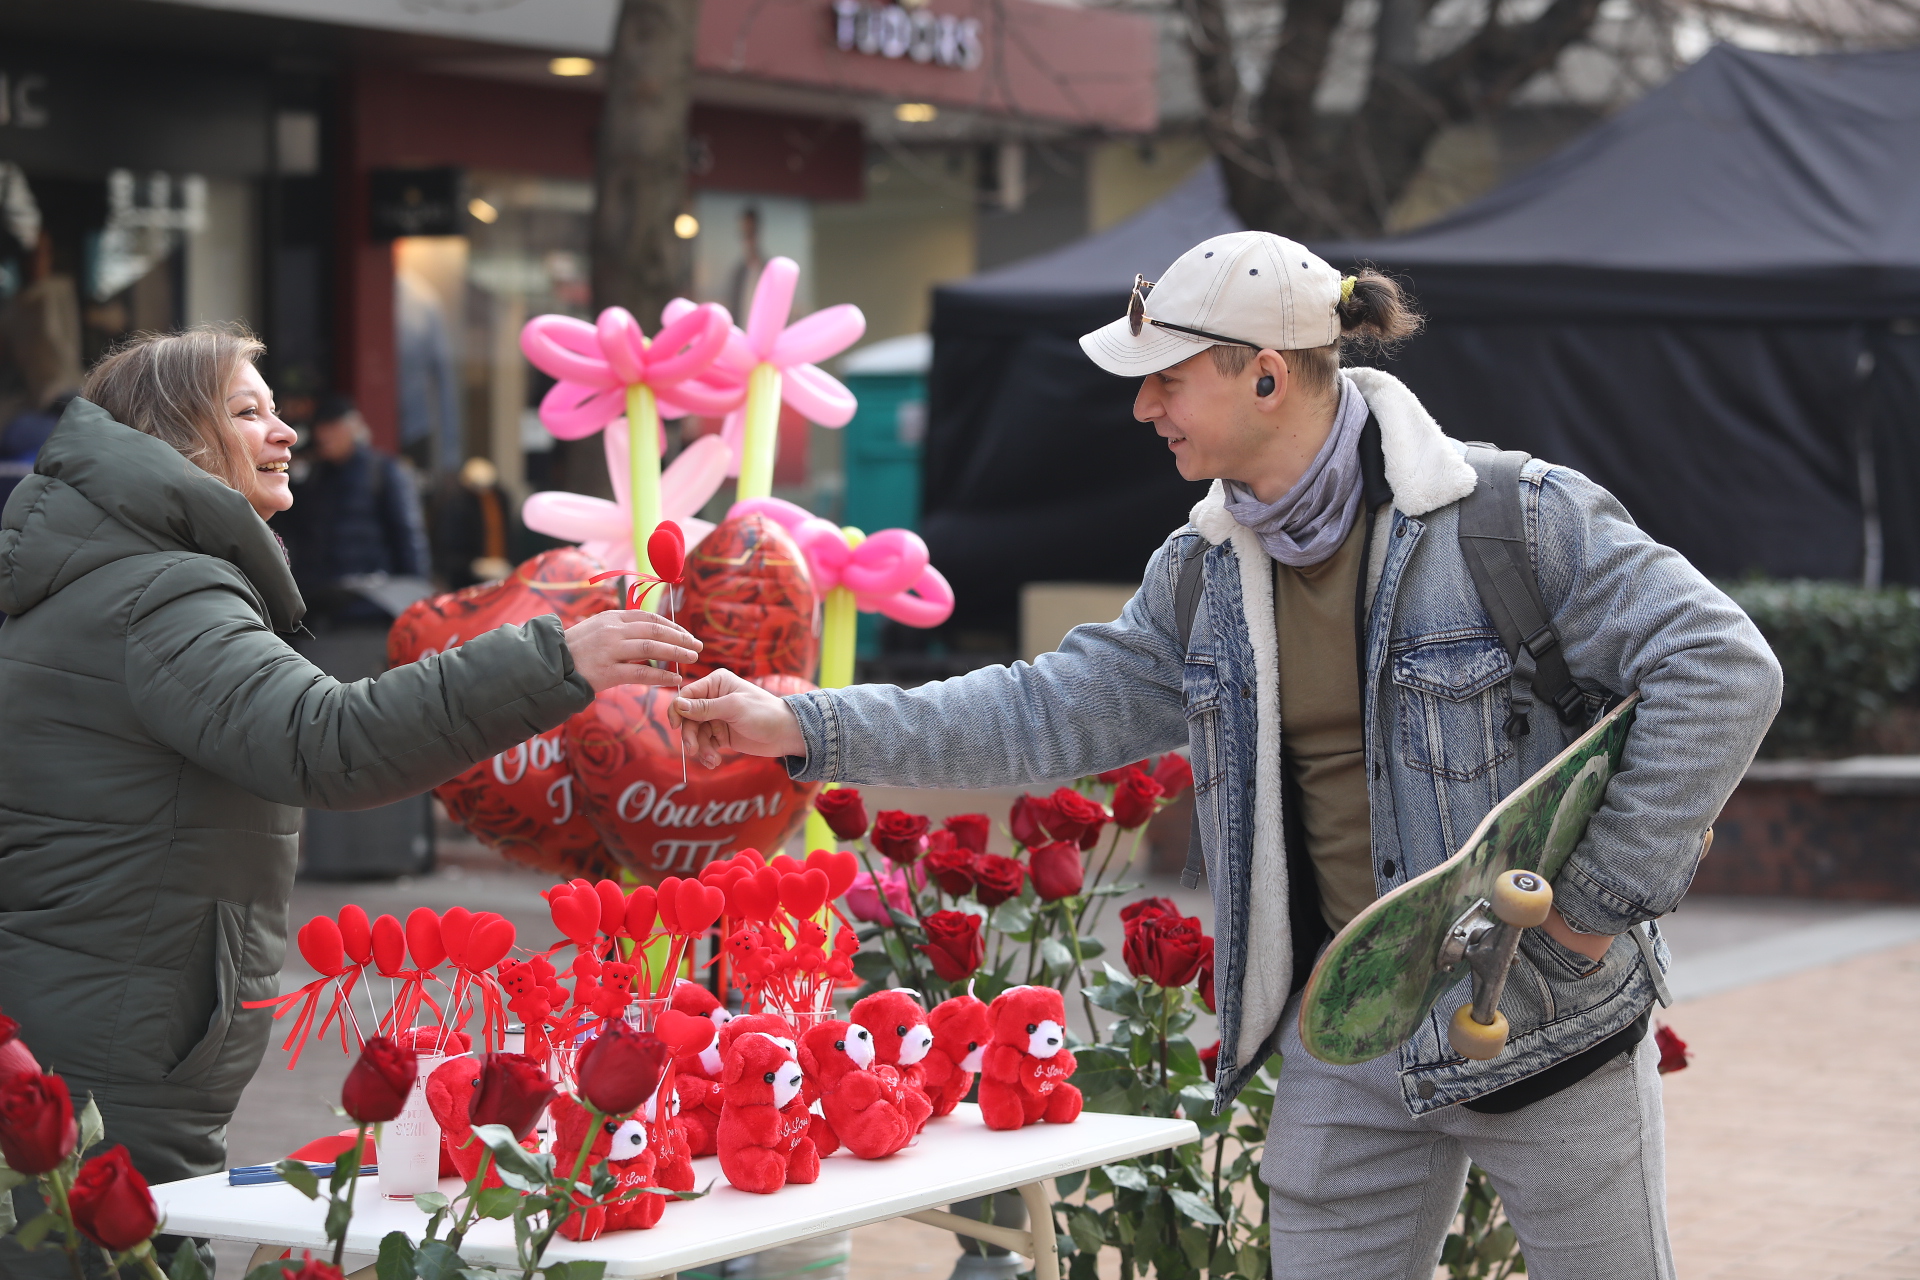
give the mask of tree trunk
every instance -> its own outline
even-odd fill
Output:
[[[687,289],[690,255],[672,225],[687,208],[688,130],[700,0],[622,0],[610,61],[597,149],[596,187],[591,246],[592,295],[595,311],[617,305],[630,310],[648,333],[657,332],[664,304]],[[598,437],[569,446],[563,460],[564,487],[584,492],[610,493]]]

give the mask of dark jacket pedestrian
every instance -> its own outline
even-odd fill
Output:
[[[268,1042],[270,1013],[244,1005],[277,994],[302,807],[358,808],[412,796],[584,709],[599,686],[672,680],[642,663],[695,650],[650,639],[684,633],[649,614],[609,612],[564,631],[553,615],[487,633],[438,656],[350,685],[330,679],[285,644],[305,608],[263,512],[287,502],[281,479],[293,433],[272,416],[271,395],[252,366],[260,344],[217,330],[144,340],[159,351],[112,355],[90,376],[86,395],[130,403],[137,431],[86,397],[72,403],[0,521],[0,718],[0,1003],[40,1061],[101,1105],[108,1143],[123,1143],[152,1183],[214,1172],[225,1163],[225,1127]],[[176,416],[183,384],[213,408],[183,427]],[[34,1275],[33,1262],[7,1244],[0,1274]],[[162,389],[143,399],[135,374]]]

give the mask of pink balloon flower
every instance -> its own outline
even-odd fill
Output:
[[[870,535],[857,546],[849,547],[841,529],[782,499],[766,498],[738,502],[728,511],[730,516],[756,512],[779,523],[791,533],[806,557],[816,591],[821,595],[839,586],[852,591],[860,611],[879,613],[903,624],[919,628],[937,627],[951,615],[954,605],[953,591],[943,576],[930,565],[928,548],[918,535],[906,529],[886,529]]]
[[[714,304],[687,307],[671,318],[652,342],[647,342],[638,321],[622,307],[604,309],[596,324],[561,315],[541,315],[527,322],[521,333],[521,347],[529,362],[558,380],[543,399],[539,415],[550,432],[560,439],[581,439],[626,413],[626,389],[639,384],[650,387],[671,417],[686,412],[725,414],[738,401],[710,393],[697,379],[722,354],[732,331],[726,310]]]
[[[626,420],[620,417],[609,424],[604,437],[608,473],[615,496],[615,501],[562,491],[544,491],[531,495],[522,506],[522,519],[528,528],[555,538],[579,543],[582,551],[611,570],[633,571],[636,567],[632,537],[633,516],[629,488],[629,432]],[[689,547],[698,543],[714,527],[695,516],[725,481],[731,461],[731,451],[720,436],[706,436],[690,443],[661,476],[662,519],[676,521],[687,535]]]

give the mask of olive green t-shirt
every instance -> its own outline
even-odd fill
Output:
[[[1370,818],[1355,630],[1355,599],[1364,565],[1364,510],[1335,554],[1318,565],[1300,568],[1275,563],[1275,604],[1278,645],[1281,727],[1286,768],[1301,797],[1301,817],[1325,920],[1336,932],[1376,897],[1370,838]]]

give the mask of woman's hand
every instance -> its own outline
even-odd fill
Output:
[[[640,610],[608,610],[591,616],[565,630],[564,635],[577,672],[588,681],[596,693],[617,685],[632,684],[677,687],[683,678],[671,670],[645,665],[651,661],[686,663],[696,661],[702,643],[680,626],[651,612]]]
[[[806,754],[806,746],[797,721],[784,699],[722,668],[686,687],[671,707],[670,719],[680,724],[686,752],[709,769],[718,766],[723,748],[753,756],[793,756]]]

